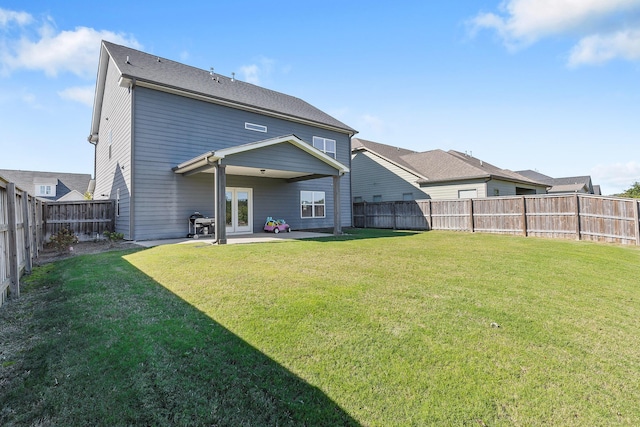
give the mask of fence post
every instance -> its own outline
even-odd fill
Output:
[[[575,210],[576,230],[576,240],[581,240],[581,238],[580,231],[581,233],[580,224],[580,216],[579,201],[579,197],[578,193],[575,193],[575,198],[574,196],[575,204]]]
[[[430,199],[428,199],[428,203],[429,215],[428,220],[429,218],[428,229],[428,230],[432,230],[433,228],[432,224],[433,220],[432,215],[432,200]]]
[[[636,245],[640,247],[640,200],[634,200],[634,213],[636,241]]]
[[[363,201],[363,217],[364,227],[365,229],[368,228],[367,225],[367,202],[365,201]]]
[[[392,210],[393,226],[394,231],[397,227],[396,216],[397,209],[396,211],[396,203],[398,202],[392,202]]]
[[[12,297],[19,297],[20,292],[19,283],[19,272],[17,248],[17,226],[16,203],[16,194],[15,183],[7,183],[7,201],[9,236],[9,261],[10,283],[10,290]]]
[[[23,190],[22,197],[23,223],[24,246],[25,266],[25,273],[30,274],[32,270],[32,260],[31,244],[30,227],[29,202],[29,196],[27,192]]]
[[[528,233],[527,225],[526,208],[526,199],[524,195],[522,197],[522,232],[524,237],[527,237]]]
[[[470,198],[468,202],[469,204],[469,226],[470,232],[474,233],[474,223],[473,204],[473,199]]]

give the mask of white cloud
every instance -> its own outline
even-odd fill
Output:
[[[640,60],[640,30],[627,30],[618,32],[611,34],[599,35],[594,35],[583,38],[571,51],[568,62],[570,66],[576,66],[584,64],[601,64],[616,58],[620,58],[632,61]]]
[[[640,11],[640,0],[504,0],[499,7],[500,13],[480,13],[468,22],[472,36],[485,29],[495,31],[508,49],[514,51],[525,47],[545,37],[558,36],[576,36],[580,41],[571,53],[570,64],[593,63],[595,57],[599,61],[604,61],[618,57],[634,60],[639,58],[634,54],[630,55],[637,47],[636,31],[629,30],[627,21]],[[636,47],[628,47],[629,42]]]
[[[6,27],[13,22],[17,23],[20,27],[28,24],[34,19],[31,15],[25,12],[20,12],[8,10],[0,8],[0,28]]]
[[[250,65],[240,67],[240,71],[244,77],[243,78],[246,82],[258,85],[260,82],[260,70],[258,66],[254,64]]]
[[[58,94],[61,98],[77,101],[81,103],[90,107],[94,106],[93,105],[95,88],[94,86],[85,86],[81,87],[71,87],[58,92]]]
[[[630,161],[626,163],[620,163],[600,165],[595,166],[591,171],[592,180],[594,184],[599,184],[604,188],[607,193],[619,193],[627,189],[632,186],[634,182],[640,181],[640,162],[636,161]]]
[[[100,43],[103,39],[133,47],[138,49],[142,47],[133,36],[85,27],[79,27],[69,31],[57,31],[48,20],[40,25],[36,35],[24,33],[15,35],[11,39],[3,38],[0,48],[0,66],[5,75],[20,69],[44,71],[46,75],[54,77],[63,72],[69,72],[84,77],[93,77],[96,69],[99,53]]]
[[[262,56],[257,59],[257,63],[249,65],[245,65],[240,67],[240,72],[243,76],[244,81],[254,84],[259,85],[267,78],[271,75],[275,64],[275,60]]]

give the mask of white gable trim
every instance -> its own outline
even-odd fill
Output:
[[[210,151],[180,164],[172,169],[176,174],[183,174],[201,168],[212,167],[219,160],[229,156],[275,145],[285,143],[289,143],[327,164],[335,169],[342,175],[349,172],[349,168],[311,145],[303,141],[294,135],[287,135],[246,144],[222,149],[215,151]]]

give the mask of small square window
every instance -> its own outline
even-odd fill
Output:
[[[382,196],[380,195],[374,195],[373,198],[373,202],[382,202]]]
[[[414,200],[413,193],[403,193],[403,201],[410,201]]]

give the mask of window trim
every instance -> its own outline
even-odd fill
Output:
[[[56,186],[52,184],[35,184],[36,190],[36,196],[47,197],[55,197],[56,195]]]
[[[260,132],[266,133],[267,131],[267,126],[248,122],[245,122],[245,129]]]
[[[318,149],[324,153],[336,159],[337,157],[337,143],[335,139],[328,138],[317,136],[312,136],[312,146]],[[327,151],[327,141],[333,142],[334,146],[334,151]],[[315,143],[318,142],[318,145]]]
[[[326,218],[326,191],[300,190],[300,203],[299,201],[300,208],[300,215],[301,219],[309,219]],[[302,193],[311,193],[311,204],[303,204],[304,198]],[[305,206],[311,207],[311,216],[303,216]],[[320,206],[324,207],[322,208],[323,216],[316,215],[316,207]],[[323,194],[320,198],[324,203],[316,203],[316,194]]]

